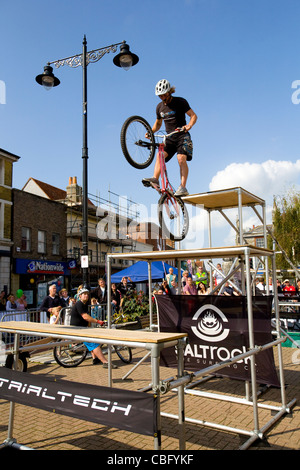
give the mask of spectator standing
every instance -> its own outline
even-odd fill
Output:
[[[197,288],[200,282],[202,282],[206,287],[207,285],[208,277],[207,273],[203,268],[202,266],[198,266],[196,276],[195,274],[196,282],[196,286]]]
[[[17,304],[15,298],[16,297],[12,294],[10,294],[6,303],[6,311],[13,311],[17,310]]]
[[[162,284],[161,284],[160,288],[165,294],[169,294],[170,292],[170,288],[168,284],[167,280],[163,280]]]
[[[41,312],[45,311],[48,319],[50,319],[51,314],[52,312],[52,308],[58,307],[59,306],[63,307],[63,303],[58,294],[57,293],[57,289],[55,284],[51,284],[49,288],[49,295],[48,295],[43,299],[42,303],[39,308]]]
[[[91,292],[91,298],[96,298],[100,306],[107,303],[107,288],[105,282],[105,281],[103,278],[99,278],[98,281],[98,286],[94,289]]]
[[[193,278],[188,278],[187,284],[186,285],[183,290],[183,294],[188,295],[196,295],[198,294],[197,289],[192,279]]]
[[[169,269],[169,273],[165,276],[167,277],[165,278],[168,284],[169,288],[171,288],[171,284],[172,280],[178,281],[177,280],[177,278],[175,274],[174,275],[174,270],[171,266]]]
[[[284,294],[292,295],[296,295],[296,287],[291,284],[290,283],[289,279],[285,279],[283,283],[283,289],[282,289]]]
[[[170,293],[172,295],[178,295],[178,286],[177,282],[173,279],[171,282]]]
[[[261,295],[265,294],[266,290],[265,289],[264,279],[265,278],[261,277],[256,280],[256,283],[255,290],[257,295]]]
[[[282,290],[282,286],[279,279],[278,278],[276,282],[277,284],[277,291],[278,293],[282,293],[283,292]]]
[[[223,273],[222,268],[220,263],[218,263],[216,268],[218,268],[213,271],[213,276],[215,283],[215,285],[218,285],[223,279],[224,278],[222,274]]]
[[[5,311],[6,309],[6,302],[7,302],[6,298],[6,294],[4,290],[2,292],[1,290],[0,297],[0,311]]]
[[[181,287],[184,288],[187,282],[187,280],[189,276],[189,272],[187,270],[183,272],[181,280]]]
[[[70,298],[68,293],[66,289],[64,288],[62,289],[61,289],[59,293],[63,304],[64,304],[63,307],[67,307],[69,304],[69,300]]]
[[[111,296],[113,308],[113,312],[114,312],[118,313],[120,308],[121,300],[122,296],[120,291],[117,288],[116,284],[112,282],[111,287]]]
[[[25,294],[24,294],[22,290],[22,294],[18,298],[16,301],[17,306],[18,310],[26,310],[27,306],[27,302]]]
[[[296,291],[299,298],[300,298],[300,279],[298,279],[297,282]]]
[[[132,281],[130,277],[129,276],[127,277],[123,277],[121,281],[122,282],[118,284],[117,288],[120,292],[122,296],[124,296],[131,293],[136,287],[136,284]]]

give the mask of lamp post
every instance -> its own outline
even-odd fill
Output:
[[[44,68],[44,73],[37,76],[36,79],[37,83],[43,86],[48,90],[60,84],[60,80],[53,75],[53,65],[57,68],[66,65],[75,68],[82,65],[83,73],[83,101],[82,106],[83,142],[82,149],[83,171],[82,190],[83,188],[82,205],[82,215],[83,219],[82,236],[82,251],[86,261],[88,258],[88,171],[87,118],[87,66],[91,63],[97,62],[106,54],[110,52],[116,52],[119,45],[120,47],[120,53],[113,58],[113,63],[117,66],[127,70],[138,63],[139,59],[137,55],[131,53],[129,47],[125,41],[87,52],[87,45],[86,36],[84,36],[83,43],[83,50],[81,54],[50,62]],[[82,267],[83,283],[84,287],[88,287],[88,264]]]

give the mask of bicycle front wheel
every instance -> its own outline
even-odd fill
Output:
[[[114,349],[119,358],[125,363],[128,364],[132,362],[132,351],[130,347],[124,346],[114,346]]]
[[[143,169],[148,167],[153,161],[155,153],[155,139],[150,125],[145,119],[139,116],[131,116],[124,123],[121,130],[121,146],[123,154],[129,163],[134,167],[138,169]],[[146,132],[149,136],[149,140],[145,136]]]
[[[161,197],[158,203],[158,215],[159,223],[162,229],[163,235],[164,236],[174,241],[179,241],[183,240],[186,236],[188,232],[189,224],[189,219],[187,210],[182,200],[173,196],[166,192]]]
[[[83,343],[71,344],[66,344],[59,346],[54,347],[53,354],[56,361],[60,366],[67,368],[76,367],[82,363],[85,359],[87,355],[88,351]]]

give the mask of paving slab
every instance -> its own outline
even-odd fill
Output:
[[[39,450],[87,450],[126,451],[153,450],[153,437],[146,436],[53,413],[22,405],[16,403],[13,437],[20,444]],[[283,348],[287,403],[295,397],[297,401],[291,413],[287,414],[265,433],[264,439],[256,441],[247,451],[260,450],[300,450],[300,351],[292,348]],[[196,396],[185,395],[185,417],[249,430],[253,429],[253,407],[239,404]],[[100,365],[93,365],[91,358],[86,359],[82,364],[75,368],[63,368],[53,361],[51,354],[47,353],[32,357],[28,364],[28,372],[34,374],[48,374],[64,380],[102,386],[108,386],[108,371]],[[247,437],[238,434],[193,423],[185,422],[186,438],[186,451],[216,450],[214,451],[238,450]],[[149,358],[141,363],[129,376],[126,380],[121,379],[146,354],[145,350],[133,349],[133,363],[129,365],[122,363],[117,356],[112,357],[118,368],[113,371],[113,387],[131,390],[139,390],[151,384],[151,367]],[[201,390],[220,393],[243,398],[245,394],[245,382],[219,377],[215,377],[201,385]],[[162,451],[177,451],[179,447],[179,427],[176,419],[162,416]],[[177,393],[171,391],[161,397],[161,412],[178,415]],[[9,414],[9,401],[0,400],[0,445],[7,437]],[[281,406],[280,390],[272,387],[260,397],[259,403]],[[259,426],[271,420],[271,410],[259,409]],[[176,371],[162,366],[159,371],[162,380],[176,375]]]

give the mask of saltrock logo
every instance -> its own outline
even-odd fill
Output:
[[[203,305],[194,315],[192,320],[196,322],[196,326],[192,326],[191,328],[194,334],[199,338],[207,342],[217,342],[222,341],[228,336],[230,329],[226,328],[228,321],[226,317],[222,311],[215,306],[210,304]]]

